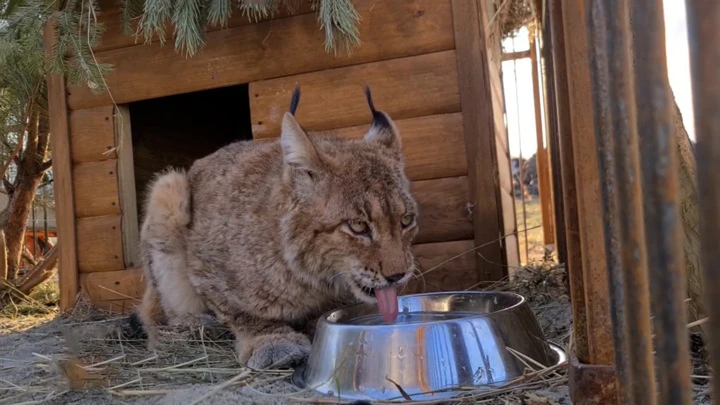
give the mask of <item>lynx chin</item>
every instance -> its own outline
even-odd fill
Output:
[[[140,247],[147,288],[136,316],[140,319],[151,349],[158,343],[157,325],[195,326],[219,321],[233,329],[239,361],[254,369],[292,365],[302,361],[309,355],[311,335],[318,317],[324,312],[354,302],[377,303],[384,320],[391,322],[397,318],[397,289],[408,282],[416,268],[410,245],[417,233],[418,208],[405,173],[399,133],[388,114],[375,109],[369,89],[365,90],[373,122],[363,139],[349,140],[317,134],[310,137],[294,118],[300,96],[299,87],[294,90],[289,111],[284,114],[280,139],[271,143],[235,142],[194,163],[188,171],[170,169],[158,175],[150,185],[140,237]]]

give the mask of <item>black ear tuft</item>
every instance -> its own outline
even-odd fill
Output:
[[[289,112],[294,116],[298,107],[299,102],[300,98],[300,87],[296,85],[292,95],[291,100]]]
[[[368,105],[371,111],[373,117],[372,126],[376,126],[382,128],[391,128],[391,125],[387,118],[387,116],[380,111],[376,110],[373,102],[370,88],[367,83],[365,87],[365,92],[367,100]]]

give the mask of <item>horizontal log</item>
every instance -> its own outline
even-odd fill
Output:
[[[472,223],[467,209],[468,189],[468,180],[466,176],[412,182],[412,191],[418,201],[420,212],[418,220],[419,232],[416,238],[416,243],[439,242],[466,239],[472,236]],[[122,233],[119,225],[121,215],[111,216],[78,218],[78,251],[80,272],[87,272],[119,270],[124,263]],[[82,235],[81,229],[89,232]]]
[[[123,270],[125,266],[123,255],[121,215],[109,215],[96,217],[80,218],[76,219],[78,268],[81,273]]]
[[[97,301],[90,301],[91,306],[97,309],[99,309],[113,315],[129,315],[134,312],[134,309],[139,305],[141,301],[137,299],[117,299],[119,300]]]
[[[358,29],[363,43],[351,56],[338,56],[325,52],[323,31],[319,30],[316,15],[307,14],[207,33],[207,44],[200,53],[189,59],[175,52],[174,47],[155,44],[133,46],[96,53],[98,61],[114,65],[113,70],[105,79],[117,104],[245,83],[325,69],[454,49],[454,38],[449,0],[403,0],[380,2],[373,0],[358,0],[353,3],[363,19]],[[84,84],[69,88],[68,105],[72,110],[113,104],[109,94],[95,94]]]
[[[419,232],[414,243],[442,242],[467,239],[473,237],[473,230],[471,212],[468,207],[469,201],[469,185],[467,176],[412,182],[412,191],[419,205],[420,213],[418,219]]]
[[[461,113],[449,113],[401,120],[397,120],[396,124],[401,137],[403,153],[405,157],[406,174],[412,180],[425,180],[467,175],[467,162],[465,158],[465,147],[463,133]],[[365,124],[341,129],[316,132],[309,132],[310,137],[326,135],[336,136],[347,139],[361,139],[369,129],[369,125]],[[255,141],[262,142],[267,142],[278,138],[263,138]]]
[[[81,110],[71,111],[69,115],[71,157],[73,164],[98,161],[116,158],[116,153],[112,151],[115,146],[113,106],[102,106],[94,108]]]
[[[425,180],[467,175],[467,161],[465,157],[465,147],[463,133],[461,113],[451,113],[399,120],[395,121],[402,140],[402,147],[405,158],[406,173],[410,180]],[[346,128],[308,133],[310,137],[329,135],[336,136],[347,139],[361,139],[370,127],[366,124]],[[255,142],[270,142],[278,138],[264,138],[255,140]]]
[[[251,83],[250,88],[251,113],[254,139],[279,136],[282,116],[287,109],[292,92],[296,85],[301,85],[302,95],[296,117],[303,127],[314,131],[370,124],[371,116],[363,89],[366,84],[370,85],[376,107],[387,112],[394,120],[461,111],[455,55],[453,50],[445,51],[333,69]]]
[[[117,214],[121,212],[120,208],[118,184],[117,163],[116,159],[104,160],[106,161],[84,163],[73,166],[73,190],[75,202],[76,217],[81,218]]]
[[[95,52],[100,52],[137,45],[146,43],[144,35],[141,31],[136,39],[135,33],[137,30],[137,21],[131,23],[132,35],[127,35],[123,32],[121,11],[119,7],[114,7],[98,14],[98,22],[103,24],[105,29],[94,49]],[[249,19],[249,15],[245,15],[239,10],[235,9],[228,20],[225,27],[215,26],[208,26],[204,28],[206,33],[217,31],[224,28],[232,28],[251,24],[256,22]],[[293,13],[289,12],[286,8],[281,6],[279,11],[272,19],[276,20],[278,19],[295,15],[307,14],[312,12],[310,2],[303,2],[298,9]],[[174,47],[174,32],[175,28],[173,24],[169,22],[164,25],[165,38],[167,42],[166,46]],[[158,41],[157,35],[153,33],[152,38],[152,42]],[[271,19],[269,15],[268,18],[261,18],[258,22],[267,21]]]
[[[471,240],[457,241],[414,245],[413,252],[419,267],[418,273],[429,272],[425,275],[419,274],[417,278],[413,279],[401,293],[406,294],[445,291],[458,291],[477,286],[478,280],[478,275],[473,249],[475,243]]]
[[[472,249],[474,245],[472,240],[419,244],[413,246],[413,252],[418,263],[420,272],[431,271],[410,283],[401,293],[405,294],[438,291],[459,291],[477,285],[477,273]],[[144,275],[142,269],[125,269],[127,270],[81,274],[81,287],[93,304],[119,309],[136,305],[142,296],[145,286]]]
[[[145,286],[143,270],[135,268],[116,271],[88,273],[80,275],[81,288],[93,302],[106,301],[113,301],[129,299],[137,301],[143,295]]]

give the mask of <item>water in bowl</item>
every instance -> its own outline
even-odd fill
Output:
[[[383,321],[382,316],[378,313],[360,316],[349,320],[346,324],[353,325],[363,325],[367,326],[376,325],[393,325],[412,324],[452,320],[479,315],[475,312],[450,312],[428,311],[419,311],[415,312],[405,312],[399,313],[395,323],[390,323]]]

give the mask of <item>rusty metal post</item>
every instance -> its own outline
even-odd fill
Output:
[[[589,356],[587,363],[597,365],[614,365],[614,356],[610,310],[606,258],[604,254],[604,232],[597,157],[594,133],[594,106],[591,89],[591,78],[588,53],[587,28],[585,5],[583,1],[564,0],[562,9],[564,23],[572,140],[575,169],[575,184],[577,196],[579,227],[585,294],[585,302],[588,332]]]
[[[587,358],[578,358],[579,362],[571,362],[570,379],[570,395],[574,404],[613,403],[617,401],[616,389],[615,362],[607,270],[607,261],[604,252],[604,232],[596,140],[594,134],[594,103],[591,90],[592,86],[588,50],[588,32],[585,3],[581,1],[563,0],[561,11],[563,26],[568,98],[567,109],[570,121],[569,127],[573,152],[574,169],[577,210],[577,231],[581,250],[587,344]],[[590,383],[581,377],[591,368],[595,371],[591,374],[600,379]],[[565,193],[566,202],[572,198]],[[579,309],[573,304],[574,313]],[[568,231],[568,242],[572,234]],[[573,288],[573,298],[577,297]]]
[[[712,380],[714,404],[720,403],[720,378],[716,375],[720,369],[720,308],[715,301],[720,293],[720,267],[717,263],[717,253],[720,249],[720,89],[718,85],[720,74],[720,31],[717,26],[720,19],[720,3],[716,0],[686,0],[686,6],[695,125],[697,143],[696,148],[699,192],[701,255],[705,271],[705,294],[709,319],[709,335],[708,339],[711,367],[716,373]]]
[[[567,263],[567,251],[565,231],[564,200],[562,189],[562,170],[560,158],[560,153],[556,90],[555,85],[555,69],[553,57],[552,32],[552,24],[550,18],[550,6],[545,8],[541,30],[542,44],[542,59],[544,67],[545,87],[548,135],[548,145],[550,153],[550,161],[553,204],[553,213],[555,229],[555,239],[558,263]],[[567,277],[565,286],[571,294]]]
[[[567,259],[565,263],[568,275],[573,316],[573,326],[575,350],[575,354],[580,361],[587,362],[589,357],[587,324],[585,306],[585,293],[584,289],[578,213],[577,208],[577,193],[575,183],[574,161],[571,128],[570,107],[564,33],[562,5],[561,0],[548,0],[548,6],[550,13],[551,35],[554,64],[554,80],[557,108],[558,138],[561,172],[561,183],[564,200],[564,215]]]
[[[630,42],[626,35],[629,28],[627,0],[586,0],[588,7],[588,20],[594,99],[596,104],[595,118],[605,223],[605,240],[612,311],[618,398],[619,404],[655,404],[655,399],[650,312],[650,297],[644,229],[638,141],[635,112],[632,62],[630,56]]]
[[[567,259],[566,264],[568,275],[573,316],[573,326],[575,350],[575,355],[581,362],[587,362],[589,357],[587,322],[585,304],[585,296],[577,203],[577,192],[575,182],[574,160],[572,140],[569,95],[562,6],[561,0],[549,0],[551,32],[554,64],[554,77],[558,119],[558,139],[562,179],[561,183],[564,197],[564,210]]]
[[[645,226],[647,253],[653,304],[654,324],[656,332],[656,366],[659,404],[691,404],[690,367],[686,309],[684,303],[687,292],[684,257],[682,247],[682,225],[679,208],[679,193],[677,153],[672,133],[673,129],[672,113],[673,105],[671,93],[668,83],[663,8],[662,0],[631,0],[632,33],[634,38],[633,49],[636,57],[635,72],[635,93],[637,108],[637,125],[641,146],[642,177],[645,205]]]

